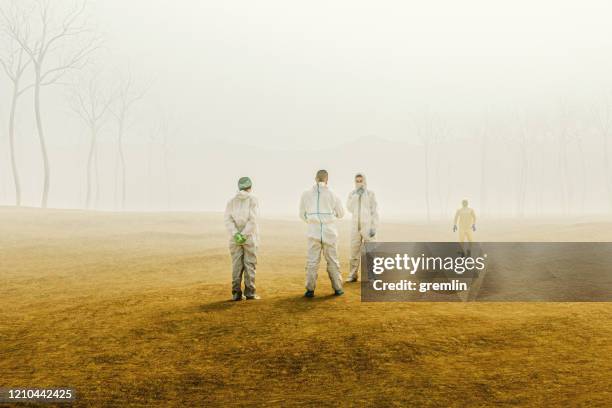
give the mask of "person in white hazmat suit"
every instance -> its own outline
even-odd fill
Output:
[[[474,210],[468,206],[468,200],[464,199],[462,202],[462,207],[456,211],[454,219],[453,233],[459,231],[459,242],[464,243],[466,238],[470,244],[473,240],[472,232],[476,232],[476,216]]]
[[[299,210],[299,216],[308,226],[307,232],[308,242],[307,262],[305,267],[306,275],[306,297],[313,297],[316,286],[317,274],[322,252],[327,262],[327,270],[335,295],[339,296],[343,294],[339,260],[338,259],[338,233],[336,225],[336,220],[345,216],[341,201],[338,196],[327,187],[328,177],[328,172],[324,170],[319,170],[316,175],[316,183],[313,187],[302,194]]]
[[[352,215],[352,222],[350,246],[350,271],[346,282],[354,282],[358,280],[358,274],[361,258],[361,253],[365,243],[374,241],[375,239],[379,222],[379,217],[375,193],[367,188],[366,176],[362,173],[357,173],[354,178],[355,184],[355,189],[349,195],[347,202],[347,209]]]
[[[244,278],[244,294],[247,300],[261,298],[256,294],[255,277],[257,260],[258,240],[258,230],[257,219],[259,210],[258,201],[251,193],[252,183],[251,179],[247,177],[241,177],[238,182],[239,191],[227,204],[224,217],[225,226],[230,236],[229,246],[232,262],[232,299],[236,301],[242,300],[243,293],[241,285]]]

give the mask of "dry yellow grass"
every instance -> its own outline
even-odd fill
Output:
[[[359,285],[346,285],[346,296],[333,298],[325,272],[321,270],[316,299],[303,299],[304,227],[294,221],[267,220],[262,223],[263,238],[257,281],[262,301],[229,303],[230,285],[229,258],[220,214],[117,214],[71,211],[18,210],[4,207],[0,212],[0,386],[73,386],[78,392],[77,406],[335,406],[604,406],[612,406],[612,305],[603,303],[478,303],[472,304],[360,303]],[[551,221],[514,226],[511,222],[482,223],[481,240],[611,240],[612,223],[602,220],[582,220],[562,224]],[[382,240],[449,240],[448,225],[385,224]],[[342,262],[346,265],[346,225],[343,226]]]

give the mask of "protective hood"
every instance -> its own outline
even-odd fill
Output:
[[[364,173],[363,173],[360,172],[355,174],[354,179],[359,176],[361,176],[363,180],[364,189],[365,188],[367,188],[367,179]]]
[[[240,191],[238,191],[236,195],[236,198],[243,200],[248,199],[250,195],[250,193],[246,191],[242,190]]]

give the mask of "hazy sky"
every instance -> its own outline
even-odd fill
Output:
[[[373,134],[392,139],[405,137],[410,116],[431,109],[465,121],[484,113],[522,109],[537,109],[562,99],[588,98],[612,86],[612,23],[612,3],[605,1],[317,1],[217,1],[105,0],[94,3],[95,12],[113,58],[128,58],[135,72],[155,80],[157,90],[179,106],[178,114],[190,118],[186,129],[195,137],[230,140],[263,146],[308,146],[342,142]]]
[[[562,202],[573,212],[612,209],[612,196],[608,197],[601,137],[593,123],[593,110],[612,89],[612,1],[312,1],[91,0],[88,13],[106,42],[87,71],[99,72],[108,92],[116,89],[119,72],[131,71],[139,85],[151,84],[145,98],[135,107],[125,138],[129,209],[185,209],[222,210],[226,199],[235,191],[235,179],[248,173],[256,178],[257,189],[267,212],[292,213],[300,192],[310,184],[317,168],[331,169],[337,189],[343,196],[351,189],[354,171],[368,172],[387,213],[424,213],[426,185],[436,213],[446,214],[465,196],[496,213],[509,212],[518,206],[516,193],[528,189],[525,207],[536,212],[558,211]],[[43,89],[43,113],[52,170],[50,206],[83,207],[90,134],[69,107],[70,101],[65,87]],[[40,149],[33,118],[31,93],[23,95],[18,110],[16,153],[26,205],[38,205],[42,176]],[[99,136],[95,179],[100,181],[98,208],[117,208],[117,124],[110,120]],[[7,116],[10,93],[4,91],[0,107],[0,204],[13,202],[13,182],[8,159]],[[428,122],[443,130],[425,151],[423,135],[415,131],[415,124]],[[528,154],[520,153],[521,120],[528,121]],[[159,135],[161,117],[169,118],[168,145]],[[74,1],[50,0],[59,12]],[[566,123],[558,119],[561,106],[570,113]],[[483,144],[483,123],[491,140]],[[268,149],[288,149],[282,156]],[[2,76],[0,90],[9,83]]]

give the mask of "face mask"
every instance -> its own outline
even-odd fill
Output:
[[[325,187],[326,185],[326,183],[324,182],[318,182],[318,185],[321,187]]]
[[[362,182],[355,182],[355,185],[357,189],[362,188],[364,187],[364,183]]]

